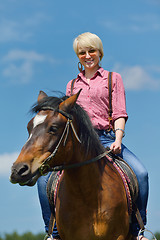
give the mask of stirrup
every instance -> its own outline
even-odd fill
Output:
[[[53,240],[53,239],[52,235],[47,234],[44,239],[45,240],[51,240],[49,239]]]
[[[140,236],[145,232],[149,232],[152,236],[154,240],[157,240],[155,236],[151,231],[146,228],[142,229],[141,228],[138,234],[138,240],[140,240]]]

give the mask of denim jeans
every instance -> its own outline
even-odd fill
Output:
[[[129,165],[135,173],[136,174],[139,185],[139,192],[136,204],[139,210],[144,223],[145,225],[146,223],[146,212],[148,197],[148,175],[147,171],[143,165],[140,161],[126,146],[122,144],[122,148],[121,153],[119,156],[123,158]],[[48,175],[40,177],[38,181],[38,190],[42,212],[43,217],[45,224],[45,228],[47,232],[48,230],[50,215],[51,213],[47,196],[46,191],[46,187],[48,179],[50,175],[50,172]],[[110,147],[111,145],[115,140],[115,132],[111,131],[107,133],[103,130],[98,130],[97,132],[99,136],[100,140],[104,147]],[[137,236],[140,229],[139,225],[134,215],[132,217],[132,223],[130,229],[131,233],[135,236]],[[55,225],[53,233],[53,237],[57,237],[58,236],[58,232]]]
[[[148,181],[148,173],[146,169],[142,163],[140,161],[126,146],[122,144],[121,149],[122,147],[121,154],[118,155],[125,160],[129,165],[132,169],[136,175],[138,181],[139,187],[139,192],[138,197],[136,201],[136,204],[139,210],[144,223],[145,225],[146,223],[146,212],[148,197],[149,186]],[[99,136],[100,140],[104,147],[110,147],[111,145],[115,140],[115,133],[112,131],[111,131],[107,133],[103,130],[98,130],[97,132]],[[135,216],[133,214],[132,219],[132,223],[130,227],[130,229],[131,233],[135,236],[137,236],[140,229],[139,225]]]
[[[40,177],[37,182],[38,192],[40,203],[42,211],[42,214],[45,225],[45,231],[48,232],[50,218],[51,214],[51,210],[49,202],[47,195],[47,193],[46,189],[48,180],[51,174],[51,172],[50,171],[47,175],[43,176]],[[53,235],[52,233],[53,238],[60,238],[56,227],[56,223],[53,230]]]

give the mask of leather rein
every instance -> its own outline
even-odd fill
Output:
[[[65,169],[68,169],[80,167],[97,161],[99,160],[108,154],[111,150],[108,151],[108,150],[97,156],[96,157],[84,162],[75,163],[67,165],[63,165],[52,167],[50,167],[49,162],[53,159],[57,152],[59,147],[63,140],[64,138],[63,146],[65,146],[68,137],[70,126],[78,142],[81,143],[81,142],[77,134],[72,121],[73,119],[72,115],[69,114],[59,109],[56,111],[60,113],[65,117],[67,118],[67,121],[63,132],[59,140],[59,141],[54,150],[49,157],[46,158],[39,168],[39,171],[41,175],[45,175],[46,174],[50,171],[61,171]],[[43,107],[42,111],[43,110],[50,110],[55,111],[52,107]]]

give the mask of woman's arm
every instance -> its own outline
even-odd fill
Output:
[[[114,124],[115,134],[116,138],[114,143],[112,143],[110,148],[113,152],[115,154],[120,154],[121,152],[122,137],[123,137],[125,126],[125,118],[117,118],[119,119],[115,120]]]

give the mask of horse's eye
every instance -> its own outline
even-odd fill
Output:
[[[51,126],[49,130],[49,133],[54,134],[57,132],[58,128],[54,126]]]

